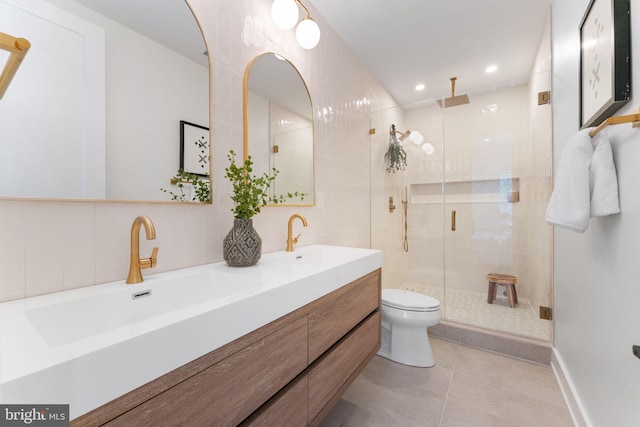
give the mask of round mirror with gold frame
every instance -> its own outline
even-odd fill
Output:
[[[278,174],[270,189],[273,195],[277,195],[297,192],[306,194],[303,199],[299,198],[288,199],[283,205],[315,205],[314,158],[314,133],[313,110],[309,91],[301,75],[291,62],[279,55],[269,52],[258,56],[248,65],[244,79],[244,158],[251,156],[257,175],[277,168]]]

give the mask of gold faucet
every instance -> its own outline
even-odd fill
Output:
[[[290,218],[288,222],[288,233],[286,251],[289,252],[293,252],[293,245],[298,243],[299,234],[294,238],[292,238],[292,226],[294,219],[299,218],[302,222],[304,227],[307,227],[307,221],[305,217],[299,214],[293,214]]]
[[[125,283],[130,284],[141,283],[143,280],[141,269],[155,267],[157,259],[158,247],[153,247],[151,258],[140,259],[139,250],[139,237],[141,225],[144,225],[147,240],[153,240],[156,238],[154,224],[147,216],[141,215],[136,218],[133,223],[131,229],[131,248],[130,267],[128,277]]]

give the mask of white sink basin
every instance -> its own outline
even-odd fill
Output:
[[[298,248],[292,253],[281,252],[265,254],[256,266],[236,268],[218,263],[148,276],[142,284],[125,285],[123,281],[88,287],[0,304],[0,403],[28,403],[70,404],[70,418],[75,418],[218,348],[341,287],[382,266],[382,253],[376,250],[314,245]],[[144,294],[149,291],[150,295],[132,298],[132,294]]]
[[[53,349],[112,330],[130,325],[171,312],[233,295],[237,296],[261,286],[264,282],[250,279],[218,271],[201,271],[176,277],[176,273],[168,277],[152,276],[142,283],[131,286],[121,286],[111,292],[88,296],[26,310],[25,314],[48,345]]]

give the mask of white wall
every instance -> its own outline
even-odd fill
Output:
[[[631,345],[640,343],[640,286],[638,282],[640,251],[640,193],[638,193],[640,148],[640,130],[632,129],[630,125],[620,125],[608,129],[618,174],[621,214],[607,217],[592,219],[588,229],[583,235],[564,230],[556,230],[554,248],[555,350],[566,369],[565,373],[573,384],[576,397],[582,405],[587,423],[593,426],[616,426],[623,427],[640,425],[640,361],[632,355]],[[589,0],[554,0],[552,11],[553,61],[553,109],[554,163],[557,164],[566,141],[578,130],[579,112],[579,25],[588,5]],[[640,107],[640,34],[636,31],[640,26],[640,5],[632,0],[631,12],[633,75],[633,91],[631,101],[615,114],[628,114]]]
[[[254,170],[264,172],[269,171],[270,143],[269,144],[270,134],[270,124],[269,115],[270,101],[254,92],[248,91],[248,100],[247,115],[252,118],[248,122],[248,144],[249,150],[254,166]],[[243,157],[243,151],[236,152],[239,165],[242,161]]]
[[[10,101],[0,104],[1,154],[7,167],[0,168],[1,183],[12,182],[9,186],[0,183],[0,196],[89,198],[119,200],[169,200],[170,196],[161,191],[160,187],[172,189],[169,180],[179,169],[180,141],[179,121],[183,120],[205,126],[209,126],[209,72],[208,68],[146,37],[71,0],[11,0],[21,7],[39,12],[44,18],[24,13],[28,17],[27,30],[14,30],[32,40],[32,47],[21,68],[20,78]],[[11,23],[4,31],[11,30],[19,23],[1,2],[0,24],[4,19]],[[5,151],[4,144],[10,144],[14,151]],[[72,31],[63,31],[73,22]],[[51,17],[63,16],[59,20],[51,21]],[[92,81],[101,78],[100,85]],[[66,76],[64,81],[58,74]]]
[[[271,101],[269,114],[270,122],[270,150],[271,163],[279,172],[272,186],[273,195],[281,195],[289,193],[297,193],[307,194],[307,196],[289,198],[289,203],[313,203],[313,192],[314,188],[313,175],[314,166],[313,157],[314,148],[313,139],[313,125],[311,121],[286,108]],[[278,146],[278,153],[273,153],[272,146]]]
[[[114,200],[169,200],[169,196],[161,192],[159,188],[174,189],[169,182],[180,166],[180,119],[209,128],[208,108],[209,100],[209,72],[208,68],[152,40],[113,22],[105,22],[107,40],[107,198]]]
[[[320,243],[368,247],[370,219],[369,162],[369,112],[391,106],[395,103],[311,6],[311,14],[319,23],[322,33],[320,44],[314,50],[305,51],[296,44],[294,31],[282,31],[275,28],[270,19],[271,0],[189,0],[202,27],[213,64],[211,68],[214,188],[213,205],[138,203],[115,203],[25,200],[0,200],[0,302],[72,288],[125,279],[128,269],[130,224],[137,215],[146,214],[155,222],[157,238],[154,242],[141,239],[141,254],[150,253],[152,246],[159,246],[158,267],[144,272],[148,274],[222,260],[222,240],[232,226],[230,184],[223,176],[230,148],[241,154],[243,145],[243,127],[242,86],[245,67],[256,55],[265,51],[275,51],[291,59],[307,83],[314,106],[316,153],[316,191],[323,194],[323,205],[316,207],[266,207],[254,220],[254,225],[263,238],[263,252],[284,250],[287,222],[292,213],[298,212],[306,216],[310,226],[293,230],[301,234],[299,246]]]
[[[103,28],[44,2],[5,0],[0,2],[0,27],[5,33],[28,40],[32,45],[0,103],[0,195],[18,197],[59,197],[104,198],[106,193],[105,169],[105,36]],[[4,67],[4,60],[0,60],[0,66]]]

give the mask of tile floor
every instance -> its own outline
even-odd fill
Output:
[[[431,368],[417,368],[405,366],[376,356],[351,386],[321,424],[322,427],[415,427],[420,426],[463,427],[544,426],[571,427],[573,424],[554,375],[550,367],[536,364],[464,346],[432,337],[431,341],[437,365]]]

